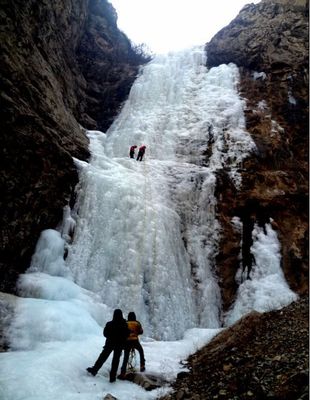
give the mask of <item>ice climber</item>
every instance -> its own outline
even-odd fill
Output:
[[[137,159],[137,161],[142,161],[145,151],[146,147],[147,146],[143,145],[139,148]]]
[[[135,150],[137,147],[137,145],[134,145],[130,147],[130,149],[129,154],[130,158],[134,158],[135,154]]]

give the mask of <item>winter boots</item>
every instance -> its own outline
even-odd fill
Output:
[[[87,370],[87,373],[88,371],[91,375],[96,376],[97,372],[93,367],[89,367],[85,370]]]

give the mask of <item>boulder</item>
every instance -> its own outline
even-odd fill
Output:
[[[149,374],[134,372],[127,372],[126,375],[125,379],[134,383],[144,388],[145,390],[150,391],[158,388],[163,386],[168,383],[166,379],[162,376],[155,374]]]

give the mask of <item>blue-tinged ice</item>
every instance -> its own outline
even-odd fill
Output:
[[[219,66],[208,71],[205,65],[206,59],[202,47],[191,50],[157,57],[143,69],[133,86],[129,97],[120,114],[106,134],[95,131],[88,132],[92,157],[89,165],[82,170],[77,208],[75,238],[69,252],[67,263],[77,284],[99,295],[103,303],[112,308],[118,307],[127,312],[133,309],[142,321],[149,336],[169,340],[181,337],[185,330],[197,326],[215,328],[220,326],[221,299],[215,271],[215,259],[218,249],[220,229],[216,216],[216,199],[214,195],[217,171],[226,168],[237,188],[241,185],[239,170],[245,157],[256,148],[245,128],[244,102],[239,96],[237,90],[239,75],[237,67],[232,64]],[[144,161],[138,162],[128,157],[129,147],[134,144],[147,146]]]

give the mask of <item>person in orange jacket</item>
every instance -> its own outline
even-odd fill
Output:
[[[145,371],[145,363],[144,352],[141,344],[139,340],[138,336],[143,333],[143,330],[140,322],[136,320],[136,316],[134,312],[129,312],[128,316],[127,325],[130,332],[125,345],[124,355],[123,362],[121,368],[121,373],[119,377],[121,379],[125,379],[127,365],[131,349],[137,349],[139,353],[140,357],[140,370],[141,372]]]
[[[137,145],[134,145],[130,147],[130,151],[129,154],[130,158],[134,158],[135,152],[136,147],[137,149]]]
[[[146,147],[147,146],[143,145],[139,148],[137,159],[137,161],[142,161],[145,151]]]

